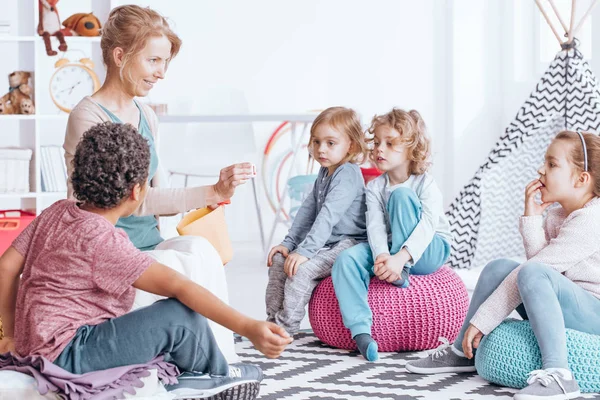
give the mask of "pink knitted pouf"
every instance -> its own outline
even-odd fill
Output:
[[[464,284],[457,274],[448,266],[444,266],[431,275],[410,275],[410,287],[402,289],[381,281],[375,277],[371,279],[368,295],[368,301],[373,314],[372,336],[377,341],[379,350],[384,352],[403,351],[414,351],[436,348],[439,344],[438,337],[445,337],[451,342],[456,338],[466,315],[469,303],[468,293]],[[328,277],[317,286],[309,303],[309,319],[315,335],[324,343],[337,348],[355,350],[356,346],[349,331],[343,324],[331,277]]]

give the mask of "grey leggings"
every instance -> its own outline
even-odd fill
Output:
[[[266,291],[266,302],[267,320],[275,323],[284,328],[289,334],[293,335],[299,331],[300,324],[306,313],[305,309],[315,288],[321,280],[331,275],[332,268],[337,256],[344,250],[356,244],[354,239],[344,239],[329,249],[321,250],[312,258],[300,265],[295,275],[290,278],[285,274],[284,269],[285,258],[278,252],[273,258],[273,264],[269,269],[269,280]]]
[[[531,262],[526,262],[518,273],[518,287],[523,303],[515,309],[525,319],[529,319],[540,348],[542,356],[543,368],[563,368],[568,369],[566,339],[566,328],[597,335],[600,335],[600,300],[549,266]],[[500,259],[491,262],[484,268],[477,283],[464,324],[454,343],[455,348],[462,351],[462,341],[469,322],[478,309],[508,275],[521,264],[507,259]]]

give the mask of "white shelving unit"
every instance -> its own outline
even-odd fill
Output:
[[[12,22],[10,35],[0,37],[0,50],[5,55],[0,63],[0,88],[4,76],[4,90],[0,90],[0,96],[8,91],[8,74],[14,71],[20,70],[33,72],[31,83],[34,89],[35,115],[0,115],[0,147],[17,146],[33,149],[33,154],[30,166],[30,193],[0,193],[0,209],[21,209],[33,211],[37,214],[54,202],[67,196],[65,192],[43,192],[41,188],[40,147],[48,145],[62,145],[68,115],[57,108],[51,100],[48,87],[50,79],[55,70],[54,63],[63,56],[73,61],[85,57],[91,58],[95,64],[94,69],[100,80],[104,81],[105,73],[100,52],[100,37],[65,37],[69,51],[51,57],[46,54],[43,39],[37,35],[38,15],[38,0],[21,0],[8,2],[7,9],[3,11],[3,18]],[[57,5],[61,21],[78,12],[93,12],[101,21],[105,21],[111,8],[116,3],[112,0],[64,0]],[[58,51],[58,40],[52,37],[52,48]]]

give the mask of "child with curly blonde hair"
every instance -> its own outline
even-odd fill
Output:
[[[369,361],[378,360],[378,346],[371,336],[372,314],[367,301],[367,293],[371,277],[375,276],[401,288],[409,286],[409,274],[426,275],[437,271],[449,257],[451,236],[449,224],[444,214],[442,195],[432,176],[427,173],[430,155],[430,140],[426,132],[425,124],[417,110],[406,111],[394,108],[386,114],[374,117],[369,132],[372,136],[371,159],[383,174],[369,183],[366,190],[368,243],[361,243],[341,253],[334,264],[332,275],[335,291],[339,302],[344,324],[350,330],[360,352]]]
[[[309,149],[312,156],[321,166],[312,191],[303,202],[286,237],[281,244],[272,248],[268,256],[269,280],[266,292],[267,320],[278,324],[292,335],[298,331],[313,290],[321,280],[329,276],[335,259],[340,252],[360,242],[366,242],[366,234],[364,181],[358,164],[364,161],[368,151],[359,117],[354,110],[343,107],[330,107],[317,116],[311,127]]]

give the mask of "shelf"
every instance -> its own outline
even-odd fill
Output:
[[[35,36],[0,36],[0,42],[33,42],[35,41],[37,37]]]
[[[43,38],[40,36],[0,36],[0,42],[43,42]],[[94,37],[72,36],[65,36],[66,44],[73,43],[98,43],[101,41],[101,37]],[[51,40],[56,40],[58,39],[52,35]]]
[[[12,193],[0,193],[0,199],[12,199],[35,198],[54,198],[59,197],[66,198],[67,194],[66,192],[25,192],[21,193],[17,192]]]
[[[0,115],[0,121],[5,120],[9,121],[12,120],[68,120],[68,114],[59,114],[55,115],[49,114],[35,114],[33,115]]]
[[[67,44],[72,43],[100,43],[101,39],[99,36],[95,37],[72,36],[71,36],[65,36],[65,40]],[[39,41],[43,41],[44,40],[40,37],[39,36]],[[57,40],[56,37],[51,37],[55,40]]]
[[[70,114],[59,111],[48,94],[50,78],[56,69],[55,62],[63,56],[72,60],[79,58],[83,54],[94,62],[97,73],[104,77],[104,71],[100,49],[101,37],[65,36],[65,40],[71,52],[58,51],[59,44],[58,37],[50,36],[52,49],[59,53],[55,56],[48,57],[45,50],[44,38],[37,34],[39,14],[39,0],[10,0],[3,3],[11,3],[7,10],[2,9],[5,18],[10,24],[10,29],[5,28],[0,36],[0,49],[4,51],[6,59],[3,63],[5,90],[1,93],[6,93],[8,88],[7,74],[16,70],[24,70],[32,72],[34,78],[29,82],[37,96],[35,100],[36,114],[30,115],[0,115],[0,147],[9,146],[29,147],[34,152],[29,165],[29,185],[22,188],[31,189],[27,192],[0,193],[0,208],[15,207],[33,210],[38,215],[47,207],[57,201],[68,197],[66,192],[42,192],[42,167],[41,147],[47,145],[62,146],[65,128]],[[106,19],[113,7],[122,3],[116,0],[88,0],[87,2],[71,1],[59,4],[62,18],[81,11],[81,7],[92,10],[101,21]]]
[[[36,119],[36,115],[22,115],[16,114],[18,115],[0,115],[0,121],[5,120],[30,120],[34,120]]]
[[[34,192],[28,192],[18,193],[14,192],[16,193],[0,193],[0,199],[9,199],[30,198],[34,198],[38,195]]]
[[[38,192],[36,197],[40,198],[57,197],[66,197],[68,193],[61,191],[58,192]]]

